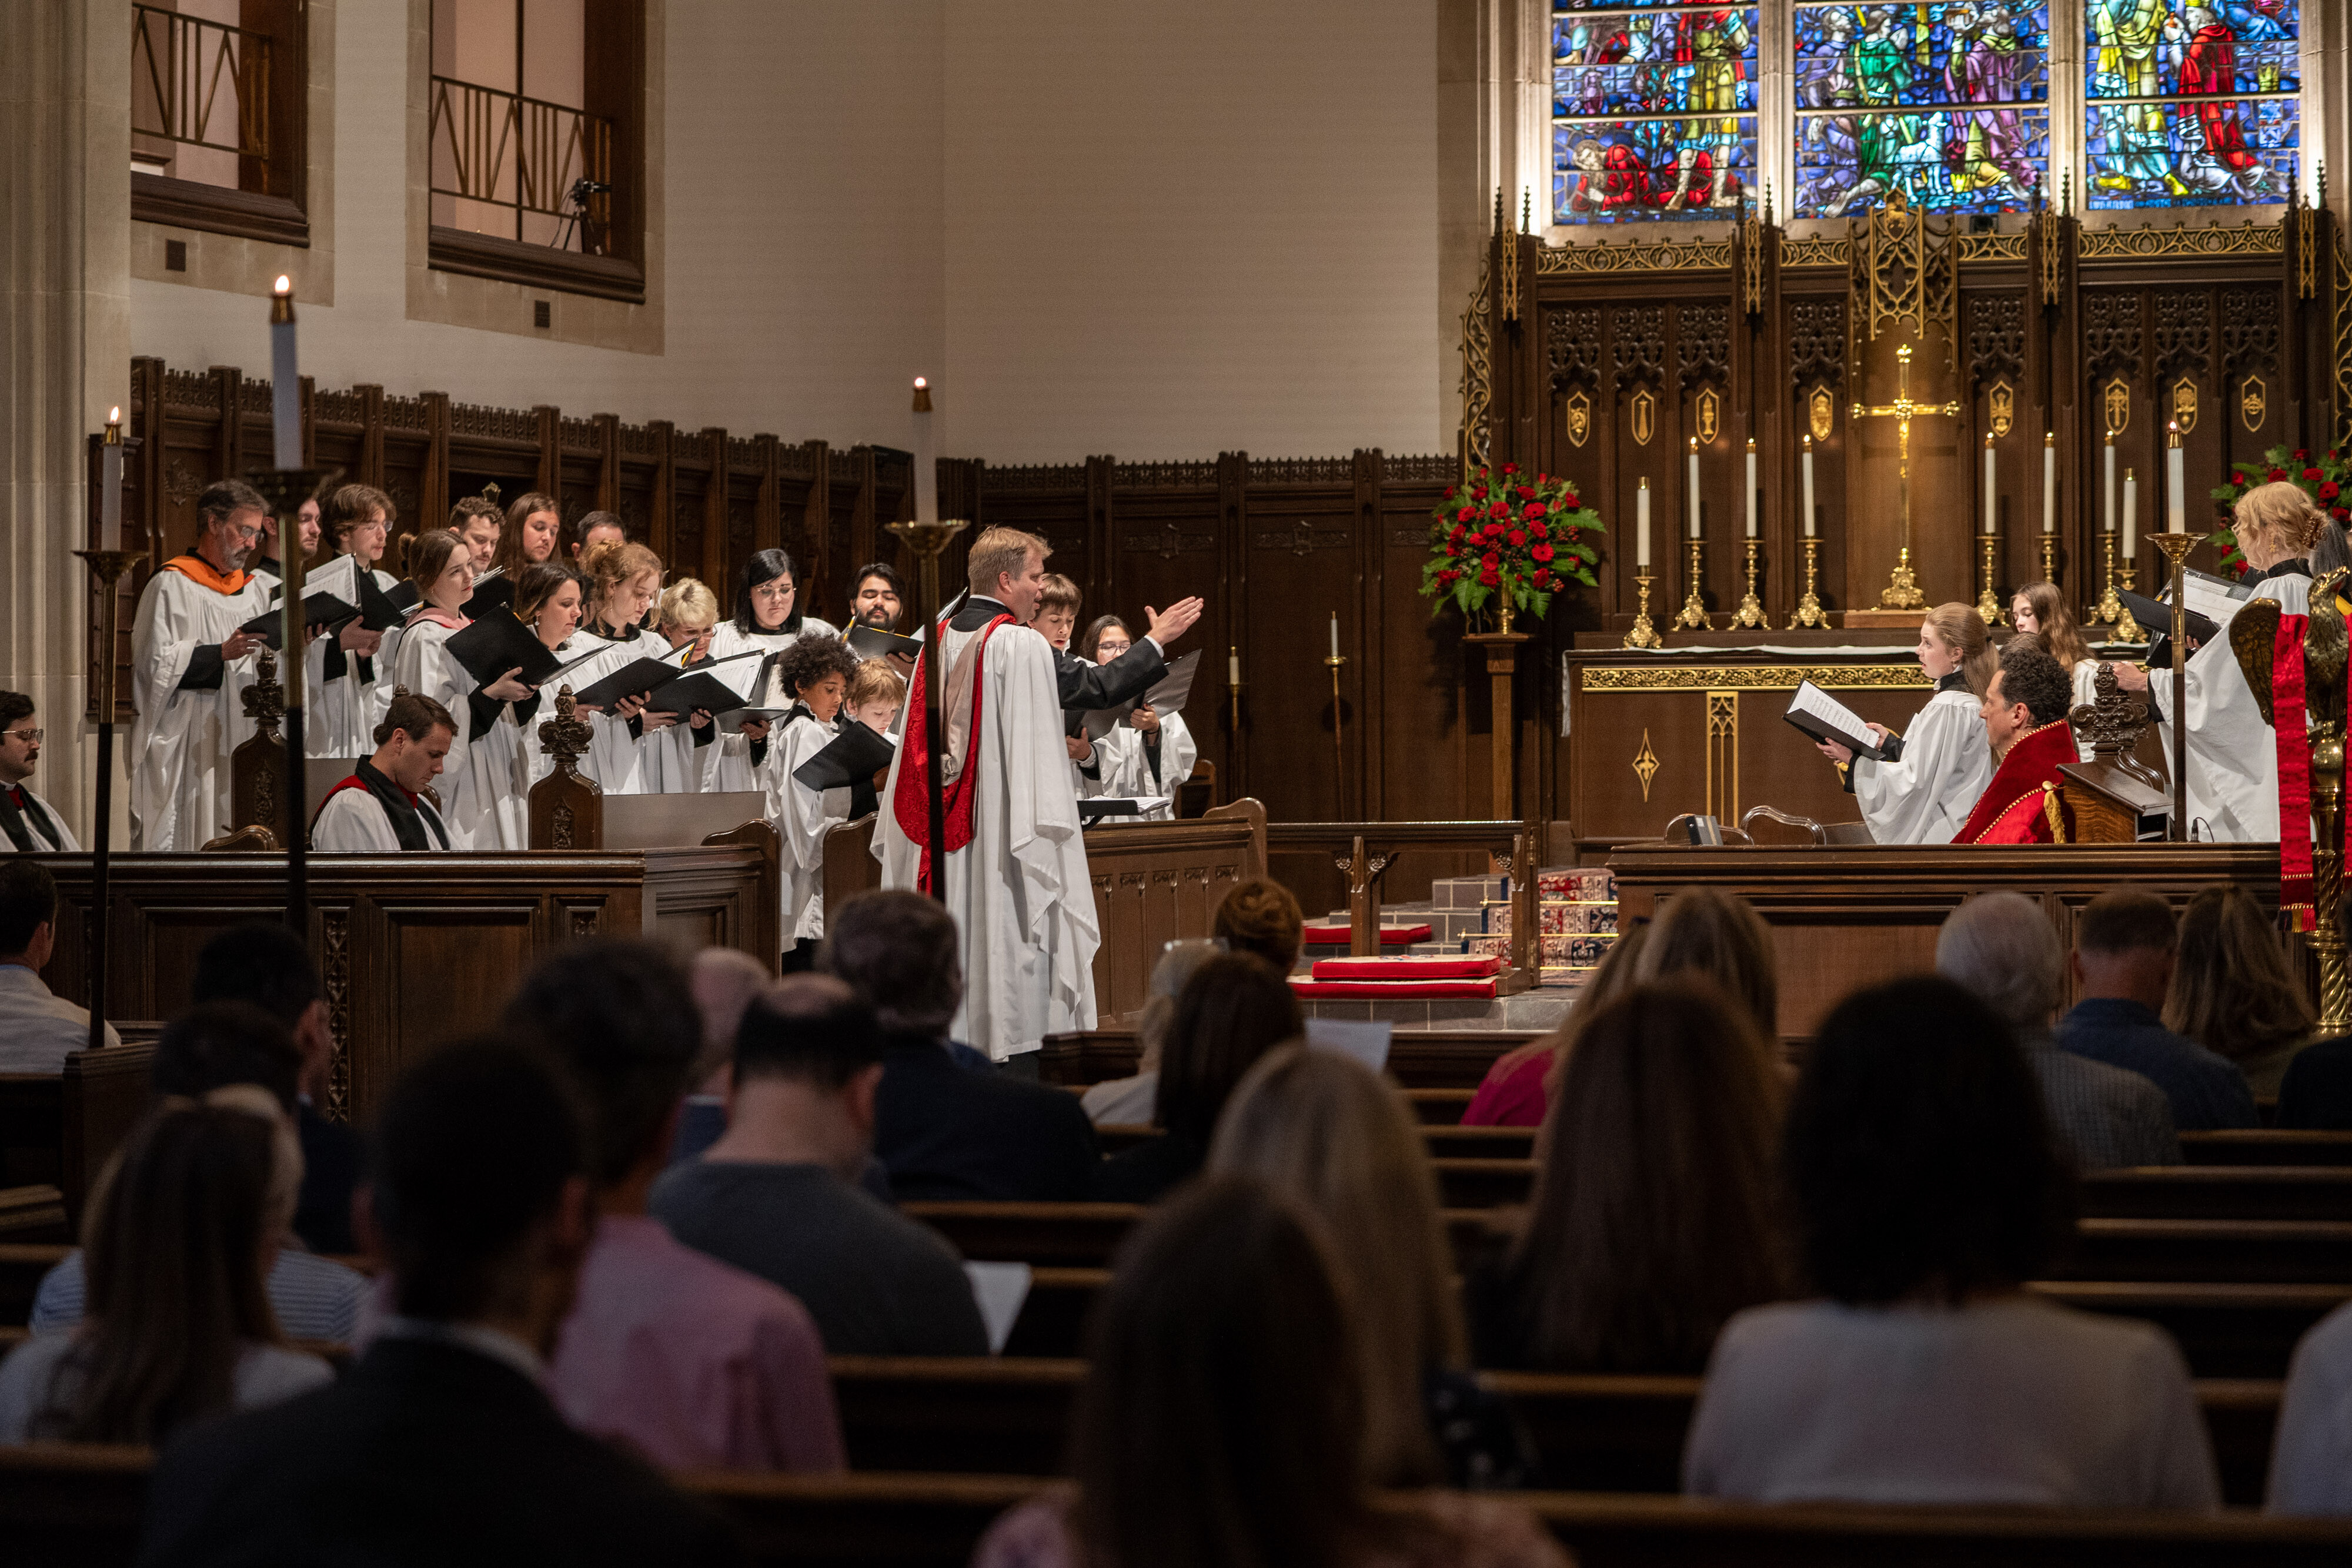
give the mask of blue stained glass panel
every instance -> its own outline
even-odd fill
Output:
[[[2097,210],[2283,203],[2294,187],[2299,160],[2299,0],[2084,0],[2087,205]]]
[[[1941,0],[1929,4],[1806,4],[1795,7],[1796,193],[1792,216],[1835,217],[1867,211],[1899,188],[1913,204],[1945,213],[2014,211],[2029,205],[2034,185],[2049,180],[2049,6],[2045,0]]]
[[[1572,225],[1738,216],[1755,183],[1759,16],[1755,5],[1705,5],[1556,0],[1553,30],[1554,221]]]

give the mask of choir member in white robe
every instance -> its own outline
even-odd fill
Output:
[[[2019,588],[2012,596],[2011,615],[2018,632],[2036,637],[2071,677],[2073,707],[2091,706],[2096,700],[2096,675],[2102,663],[2093,655],[2057,585],[2039,580]],[[2086,733],[2076,731],[2077,756],[2085,762],[2093,759],[2094,754]]]
[[[637,659],[664,657],[668,644],[640,624],[658,598],[662,563],[650,549],[623,540],[600,539],[585,551],[583,570],[588,607],[581,632],[583,653],[603,642],[606,655],[584,666],[567,681],[576,693]],[[607,794],[653,793],[656,776],[649,767],[646,744],[683,716],[646,713],[643,704],[651,690],[624,697],[593,721],[591,748],[581,768]]]
[[[711,657],[724,657],[755,650],[779,654],[812,631],[839,637],[839,630],[821,619],[802,613],[795,567],[788,553],[779,549],[755,552],[739,574],[733,617],[717,625],[709,647]],[[757,788],[753,742],[740,735],[719,738],[718,756],[712,759],[709,788],[730,791]],[[793,699],[778,682],[772,664],[764,691],[752,706],[783,710]]]
[[[373,751],[372,733],[388,706],[391,683],[377,676],[388,674],[395,654],[394,629],[370,632],[354,622],[332,639],[320,639],[321,672],[320,683],[309,695],[308,735],[327,748],[310,747],[313,756],[359,758]],[[396,510],[387,496],[373,486],[346,485],[329,493],[322,509],[321,532],[331,552],[326,569],[350,557],[352,573],[364,575],[380,592],[391,593],[399,580],[378,568]]]
[[[680,721],[646,737],[648,792],[677,793],[706,791],[718,775],[721,738],[710,713],[698,709]],[[669,647],[668,658],[681,668],[707,656],[718,622],[719,601],[709,587],[694,578],[679,580],[663,591],[655,614],[656,632]]]
[[[412,556],[412,580],[418,584],[422,601],[404,630],[394,672],[394,685],[437,702],[459,717],[457,733],[445,764],[448,783],[443,792],[443,817],[456,850],[499,849],[497,813],[501,799],[512,790],[514,758],[492,736],[498,705],[530,697],[531,690],[509,672],[482,685],[447,651],[447,639],[471,623],[463,610],[472,592],[473,572],[470,552],[457,534],[439,529],[422,537]]]
[[[254,728],[236,698],[249,683],[265,639],[238,629],[268,605],[268,587],[241,570],[257,538],[265,506],[257,493],[241,481],[223,480],[206,488],[199,498],[198,535],[192,553],[170,559],[144,586],[134,620],[131,777],[131,847],[135,851],[194,851],[226,831],[230,812],[230,753]]]
[[[541,492],[527,492],[508,504],[495,561],[508,578],[518,581],[530,566],[553,561],[577,570],[577,563],[565,558],[560,549],[562,528],[559,500]]]
[[[327,684],[329,653],[340,638],[316,634],[307,642],[304,651],[305,756],[313,758],[354,755],[337,751],[328,727],[320,722],[320,700]],[[276,519],[265,512],[257,552],[247,565],[272,599],[283,598],[284,576]],[[316,555],[320,535],[320,509],[317,498],[309,497],[298,508],[299,536],[306,570],[305,595],[315,590],[309,579],[309,563]],[[278,663],[278,677],[282,684],[289,679],[282,653]],[[373,645],[378,634],[360,633]],[[340,629],[345,634],[358,631],[355,624]]]
[[[1081,795],[1139,799],[1167,798],[1169,804],[1141,813],[1141,821],[1169,821],[1174,818],[1173,798],[1176,789],[1189,778],[1198,758],[1197,746],[1180,713],[1160,714],[1146,704],[1131,709],[1126,720],[1095,743],[1094,775],[1080,789]],[[1090,624],[1080,644],[1082,653],[1099,665],[1111,665],[1133,646],[1133,635],[1121,618],[1106,614]]]
[[[529,850],[529,789],[552,765],[536,734],[543,718],[552,715],[552,703],[541,689],[520,682],[520,668],[500,677],[521,685],[526,695],[499,699],[478,690],[469,700],[468,767],[491,805],[473,824],[477,849],[518,852]],[[582,617],[580,581],[567,566],[541,564],[526,568],[515,582],[512,605],[486,611],[489,614],[510,614],[529,626],[537,639],[561,660],[565,654]]]
[[[2216,636],[2189,654],[2183,676],[2187,733],[2186,805],[2194,836],[2219,841],[2274,842],[2280,836],[2276,736],[2231,647],[2226,620]],[[2311,580],[2305,554],[2328,519],[2296,485],[2283,481],[2258,486],[2238,499],[2233,520],[2237,543],[2248,564],[2253,598],[2276,601],[2284,615],[2307,615]],[[2119,663],[2117,679],[2124,689],[2152,694],[2167,757],[2171,755],[2173,684],[2169,667],[2154,673]]]
[[[26,783],[37,767],[44,735],[32,697],[24,694],[0,690],[0,853],[71,852],[81,848],[58,810],[29,789]]]
[[[996,527],[975,539],[969,559],[972,595],[926,651],[943,659],[940,684],[947,742],[941,762],[949,814],[944,870],[944,904],[957,921],[966,982],[963,1004],[950,1031],[1000,1063],[1039,1050],[1046,1033],[1093,1028],[1097,1016],[1090,966],[1100,938],[1075,795],[1070,788],[1054,650],[1024,623],[1034,611],[1050,547],[1035,536]],[[928,823],[927,737],[920,678],[909,688],[902,743],[885,791],[875,841],[886,888],[919,888],[924,884]]]
[[[1900,737],[1878,723],[1868,726],[1883,743],[1893,742],[1885,759],[1856,758],[1848,748],[1832,741],[1820,744],[1824,755],[1847,767],[1846,785],[1854,794],[1874,842],[1950,844],[1991,779],[1992,762],[1979,703],[1995,665],[1987,628],[1971,606],[1948,602],[1926,613],[1916,652],[1924,671],[1936,684],[1936,692]]]
[[[858,661],[838,636],[811,632],[771,664],[793,702],[789,713],[772,728],[759,771],[770,817],[782,841],[782,908],[785,929],[784,971],[810,968],[824,932],[824,839],[831,826],[851,820],[850,789],[814,790],[794,774],[838,737],[837,725]]]
[[[375,750],[330,792],[311,825],[312,852],[323,854],[448,851],[453,847],[451,834],[425,791],[442,768],[457,735],[458,722],[443,704],[401,690],[389,704]]]

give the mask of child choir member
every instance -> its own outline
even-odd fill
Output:
[[[835,632],[812,630],[775,657],[771,667],[775,682],[790,698],[791,708],[776,727],[759,769],[771,819],[783,840],[783,910],[787,925],[784,961],[787,970],[811,967],[824,929],[824,839],[831,825],[850,820],[849,790],[818,791],[803,783],[794,773],[838,737],[837,722],[860,662]]]
[[[1880,843],[1950,843],[1984,791],[1993,768],[1979,704],[1996,667],[1988,629],[1972,607],[1951,601],[1927,612],[1915,652],[1924,671],[1936,684],[1935,693],[1902,737],[1874,722],[1867,727],[1886,745],[1883,760],[1857,758],[1850,749],[1834,742],[1820,742],[1820,750],[1846,768],[1846,786],[1855,794],[1874,841]]]
[[[646,737],[646,792],[702,792],[718,775],[718,731],[709,710],[696,709],[682,722]],[[654,616],[656,632],[667,645],[669,661],[682,668],[708,656],[719,616],[719,601],[709,587],[695,578],[677,580],[662,592]]]
[[[1095,743],[1097,777],[1080,789],[1086,795],[1141,799],[1166,798],[1170,803],[1142,813],[1142,820],[1173,821],[1173,792],[1190,777],[1198,757],[1198,747],[1180,713],[1160,714],[1145,703],[1132,708],[1126,721]],[[1099,665],[1109,665],[1130,650],[1134,637],[1123,621],[1113,614],[1093,621],[1080,644],[1081,653]]]
[[[2101,662],[2093,656],[2080,628],[2068,609],[2062,591],[2053,583],[2037,580],[2018,589],[2012,598],[2011,613],[2018,632],[2036,638],[2070,676],[2073,707],[2088,706],[2096,700],[2095,678]],[[2087,736],[2078,736],[2078,760],[2093,760],[2093,752]]]

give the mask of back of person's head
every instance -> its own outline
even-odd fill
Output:
[[[294,1107],[303,1062],[300,1051],[285,1022],[248,1000],[216,1000],[199,1003],[165,1026],[156,1043],[151,1069],[151,1083],[155,1094],[199,1098],[227,1084],[256,1084],[266,1090],[289,1114]]]
[[[1351,1282],[1363,1356],[1369,1477],[1378,1486],[1440,1484],[1444,1472],[1429,1434],[1423,1383],[1431,1369],[1461,1365],[1465,1357],[1451,1252],[1440,1218],[1437,1186],[1418,1124],[1397,1092],[1377,1073],[1339,1053],[1291,1044],[1270,1051],[1244,1077],[1219,1122],[1208,1169],[1255,1176],[1318,1214],[1335,1246],[1334,1255]]]
[[[244,1001],[257,1006],[291,1030],[321,995],[320,982],[305,943],[282,923],[256,921],[239,924],[210,938],[199,951],[190,992],[194,1002]]]
[[[1162,1051],[1157,1093],[1158,1117],[1167,1133],[1207,1145],[1228,1097],[1245,1072],[1270,1049],[1301,1035],[1302,1024],[1297,1000],[1286,980],[1265,962],[1251,955],[1228,953],[1210,957],[1193,973],[1179,997]]]
[[[1244,881],[1230,891],[1214,914],[1213,935],[1224,940],[1231,951],[1255,954],[1286,975],[1296,966],[1303,937],[1304,915],[1297,898],[1283,883],[1263,877]]]
[[[40,926],[54,925],[58,899],[55,878],[44,865],[24,856],[11,856],[0,861],[0,956],[15,957],[29,949]]]
[[[1679,889],[1665,904],[1664,912],[1643,928],[1645,934],[1632,978],[1640,984],[1688,976],[1703,977],[1747,1009],[1751,1025],[1769,1042],[1778,1037],[1777,962],[1769,928],[1745,900],[1708,886]]]
[[[939,902],[908,890],[885,890],[858,894],[829,915],[817,967],[857,989],[872,1003],[877,1022],[884,1031],[944,1039],[963,997],[957,929],[953,918]]]
[[[369,1204],[394,1280],[394,1310],[404,1315],[442,1322],[476,1320],[501,1301],[518,1271],[529,1268],[533,1232],[558,1218],[571,1186],[589,1174],[588,1136],[573,1090],[559,1066],[536,1048],[486,1036],[461,1040],[439,1048],[397,1078],[379,1111],[370,1141]]]
[[[1691,976],[1628,988],[1574,1028],[1548,1113],[1548,1149],[1513,1260],[1517,1309],[1534,1360],[1549,1370],[1667,1374],[1699,1371],[1723,1322],[1735,1312],[1782,1295],[1788,1271],[1778,1244],[1776,1157],[1782,1095],[1771,1055],[1743,1006],[1701,978]]]
[[[2316,1019],[2302,983],[2289,966],[2274,917],[2235,884],[2220,884],[2200,890],[2187,905],[2179,921],[2178,956],[2162,1018],[2168,1029],[2240,1062],[2309,1036]]]
[[[281,1341],[264,1283],[289,1218],[301,1175],[299,1147],[270,1099],[246,1085],[215,1092],[213,1103],[172,1098],[153,1108],[127,1138],[96,1186],[84,1225],[88,1322],[74,1358],[83,1378],[68,1401],[37,1413],[33,1435],[78,1441],[153,1444],[190,1420],[229,1411],[241,1344]]]
[[[394,733],[404,734],[411,742],[425,743],[436,728],[447,729],[454,737],[457,732],[456,722],[447,709],[436,699],[409,692],[406,688],[396,686],[384,717],[372,732],[372,737],[379,747],[389,743]]]
[[[2063,995],[2066,954],[2039,904],[2017,893],[1999,892],[1974,896],[1945,919],[1936,946],[1936,971],[1975,997],[2013,1030],[2033,1031],[2046,1025]]]
[[[2116,956],[2145,950],[2170,955],[2178,940],[2178,927],[2169,904],[2158,894],[2134,890],[2118,890],[2098,895],[2084,907],[2074,924],[2077,948],[2084,955]]]
[[[2073,688],[2071,674],[2036,638],[2014,638],[2001,649],[1999,660],[2000,692],[2004,706],[2024,705],[2035,727],[2055,724],[2066,718],[2072,706]]]
[[[839,1093],[863,1071],[880,1062],[886,1051],[872,1004],[845,981],[830,975],[795,974],[775,983],[748,1003],[739,1028],[734,1061],[735,1083],[776,1078],[829,1093]]]
[[[1085,1562],[1185,1568],[1292,1564],[1326,1568],[1360,1560],[1370,1527],[1362,1461],[1364,1400],[1359,1382],[1352,1307],[1320,1227],[1302,1207],[1247,1177],[1206,1176],[1156,1210],[1124,1245],[1092,1324],[1087,1375],[1078,1396],[1072,1433],[1071,1465],[1080,1489],[1074,1519]]]
[[[1920,977],[1859,991],[1832,1012],[1813,1042],[1790,1103],[1784,1142],[1784,1166],[1802,1265],[1814,1290],[1849,1304],[1872,1304],[1921,1298],[1958,1305],[1974,1291],[2007,1289],[2041,1273],[2070,1222],[2074,1184],[2047,1121],[2038,1082],[2006,1021],[1969,991],[1944,978]]]
[[[690,1080],[699,1084],[730,1061],[742,1014],[753,997],[772,984],[775,977],[767,967],[740,949],[715,946],[701,949],[690,963],[688,979],[703,1041]]]
[[[1181,938],[1165,943],[1150,978],[1145,1004],[1137,1019],[1139,1070],[1155,1072],[1160,1067],[1169,1030],[1173,1021],[1177,999],[1198,967],[1223,950],[1215,939]]]
[[[683,968],[650,942],[619,938],[593,938],[567,943],[531,965],[507,1002],[502,1021],[509,1036],[541,1044],[569,1069],[584,1100],[593,1147],[593,1176],[600,1185],[613,1185],[630,1176],[646,1156],[667,1151],[669,1120],[703,1049],[700,1023]]]

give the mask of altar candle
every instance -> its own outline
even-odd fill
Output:
[[[1637,495],[1637,570],[1646,570],[1651,562],[1651,492],[1646,476],[1640,478]]]
[[[1338,621],[1335,612],[1330,618],[1330,655],[1336,660],[1339,655],[1339,639]]]
[[[299,407],[299,385],[295,315],[290,277],[281,275],[276,279],[270,309],[272,369],[272,402],[275,466],[281,471],[302,467]]]
[[[2114,445],[2114,431],[2105,433],[2104,451],[2103,512],[2103,531],[2112,533],[2116,528],[2116,455]]]
[[[2136,536],[2137,484],[2134,469],[2126,468],[2125,472],[2122,528],[2123,539],[2121,559],[2126,565],[2131,564],[2134,555]]]
[[[1748,538],[1758,538],[1759,527],[1757,502],[1757,484],[1758,476],[1756,442],[1751,436],[1747,442],[1745,472],[1747,494],[1746,531]]]
[[[121,522],[121,486],[123,452],[120,407],[110,408],[102,448],[101,525],[100,538],[101,548],[110,548],[116,539]]]
[[[1984,534],[1989,536],[1997,532],[1997,503],[1996,491],[1997,476],[1994,435],[1988,431],[1984,443]]]
[[[2179,423],[2168,423],[2168,530],[2174,533],[2185,532],[2185,453],[2181,444]]]
[[[1688,440],[1688,536],[1695,540],[1701,538],[1701,507],[1699,492],[1699,465],[1697,439],[1694,436]]]
[[[1230,687],[1239,688],[1241,683],[1241,678],[1237,645],[1229,645],[1228,678]]]
[[[928,524],[938,520],[936,461],[932,402],[926,377],[919,376],[914,379],[912,413],[913,479],[915,489],[915,521]]]
[[[2046,535],[2054,533],[2054,520],[2056,477],[2054,444],[2054,433],[2045,432],[2042,481],[2043,508],[2042,525],[2042,532]]]
[[[1803,533],[1806,538],[1814,537],[1816,529],[1813,454],[1810,434],[1801,437],[1801,504]]]

